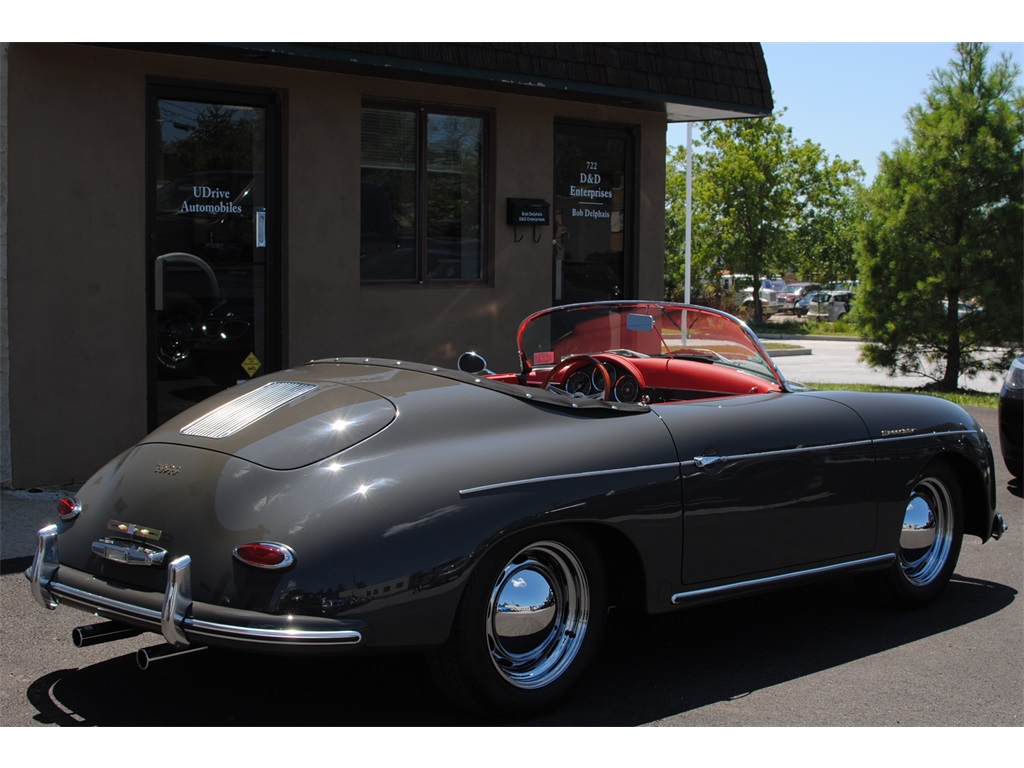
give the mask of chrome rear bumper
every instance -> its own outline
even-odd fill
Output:
[[[180,649],[196,645],[221,645],[280,651],[318,649],[326,650],[357,645],[362,641],[362,622],[303,616],[282,616],[235,609],[193,601],[191,585],[191,558],[185,554],[168,563],[165,589],[162,595],[112,584],[58,563],[57,525],[49,525],[38,532],[36,552],[31,566],[25,573],[36,601],[46,609],[52,610],[63,604],[159,634],[173,647]]]

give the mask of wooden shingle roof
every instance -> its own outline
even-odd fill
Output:
[[[663,111],[671,122],[771,115],[774,102],[761,43],[334,43],[170,44],[145,46],[151,50],[305,68],[349,72],[382,77],[401,78]]]

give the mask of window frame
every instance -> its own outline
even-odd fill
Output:
[[[484,109],[432,103],[370,99],[364,99],[361,105],[360,118],[360,180],[362,184],[364,161],[362,135],[363,118],[367,110],[379,110],[412,113],[415,119],[414,245],[415,251],[415,276],[411,278],[364,278],[360,262],[360,286],[365,287],[431,287],[436,288],[478,286],[489,285],[491,272],[491,229],[494,219],[493,191],[491,186],[493,160],[491,135],[493,120],[491,111]],[[429,255],[427,250],[428,230],[428,206],[429,169],[427,161],[429,120],[430,116],[478,118],[481,122],[479,157],[479,218],[479,237],[478,276],[473,278],[428,278]],[[363,233],[361,223],[360,240]]]

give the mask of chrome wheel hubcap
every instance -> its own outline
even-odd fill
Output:
[[[952,544],[953,524],[953,508],[949,492],[943,483],[934,478],[929,478],[916,485],[907,506],[900,541],[900,562],[904,575],[915,586],[924,586],[934,581],[943,568],[948,558]]]
[[[548,541],[529,545],[513,557],[498,576],[490,596],[486,622],[486,634],[491,660],[501,676],[516,688],[539,689],[560,677],[571,664],[581,646],[587,628],[590,598],[585,571],[575,554],[560,543]]]

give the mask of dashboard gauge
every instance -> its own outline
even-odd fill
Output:
[[[627,403],[635,402],[639,396],[640,390],[639,383],[636,378],[630,375],[624,375],[614,384],[614,397],[618,402]]]
[[[605,385],[605,380],[601,373],[595,367],[592,371],[591,380],[591,385],[594,391],[604,391]],[[601,363],[607,372],[610,380],[614,383],[617,373],[613,365],[609,363]]]
[[[573,373],[565,380],[564,389],[571,395],[579,394],[584,395],[590,394],[592,390],[592,379],[590,373],[585,370],[578,370]]]

